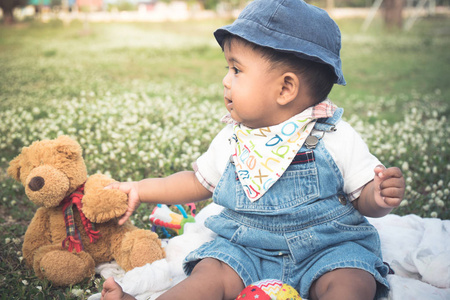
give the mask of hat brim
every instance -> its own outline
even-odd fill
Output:
[[[276,32],[248,19],[237,19],[234,23],[221,27],[214,32],[214,35],[218,43],[222,46],[223,40],[227,35],[231,34],[236,35],[252,43],[262,46],[272,48],[276,50],[285,52],[292,53],[298,57],[326,64],[333,68],[336,78],[335,84],[336,83],[340,85],[347,85],[341,70],[341,60],[336,54],[324,48],[319,45],[303,39],[285,34],[281,32]],[[285,42],[289,39],[289,43]],[[285,46],[285,44],[289,44],[289,46]]]

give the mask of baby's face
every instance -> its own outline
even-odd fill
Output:
[[[271,68],[269,62],[261,57],[261,54],[239,40],[231,39],[224,47],[224,52],[227,63],[228,72],[223,80],[225,104],[233,119],[251,128],[258,128],[270,126],[278,124],[284,121],[280,119],[280,108],[276,100],[281,91],[280,84],[281,71]]]

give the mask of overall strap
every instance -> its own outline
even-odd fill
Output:
[[[335,126],[342,116],[344,111],[343,108],[337,108],[332,117],[318,119],[314,127],[314,130],[319,131],[335,131]]]
[[[334,113],[332,117],[318,119],[311,133],[307,138],[305,142],[305,146],[309,149],[314,149],[317,145],[319,141],[324,135],[327,132],[331,132],[336,131],[336,126],[335,126],[342,116],[344,111],[343,108],[338,108]]]

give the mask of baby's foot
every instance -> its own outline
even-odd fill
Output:
[[[101,293],[101,300],[126,300],[135,299],[135,298],[128,294],[123,292],[123,291],[120,285],[116,283],[112,276],[105,281],[103,285],[103,289]]]

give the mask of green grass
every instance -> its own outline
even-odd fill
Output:
[[[432,92],[436,89],[447,85],[448,80],[447,75],[450,58],[447,49],[450,32],[448,25],[448,18],[437,17],[433,19],[421,19],[416,26],[409,32],[400,31],[392,32],[386,32],[379,27],[383,24],[375,24],[369,30],[367,34],[359,31],[360,25],[360,20],[346,21],[343,27],[343,46],[342,55],[344,63],[344,72],[347,76],[350,83],[354,82],[354,87],[365,93],[384,95],[391,93],[400,93],[413,88],[425,92]],[[380,87],[385,88],[380,91]]]
[[[19,99],[29,104],[47,97],[67,98],[79,96],[81,90],[92,91],[97,94],[106,92],[117,93],[134,90],[149,83],[174,82],[186,81],[186,84],[201,85],[221,81],[217,71],[219,65],[223,65],[220,52],[213,46],[212,33],[213,29],[222,23],[187,24],[179,26],[173,23],[161,24],[90,24],[88,33],[84,31],[83,24],[75,22],[68,27],[64,27],[57,22],[49,24],[31,24],[24,28],[1,28],[0,48],[2,55],[1,69],[3,74],[0,86],[2,104],[8,104]],[[206,62],[211,68],[204,68]],[[3,59],[7,54],[7,60]]]
[[[225,73],[223,56],[212,35],[214,29],[229,22],[223,20],[198,22],[170,23],[123,23],[89,24],[88,31],[81,22],[73,22],[67,26],[55,21],[47,24],[23,23],[13,27],[0,27],[0,294],[3,299],[76,299],[97,292],[103,280],[94,278],[72,287],[56,288],[37,279],[23,264],[21,250],[23,235],[36,207],[28,201],[20,184],[7,177],[6,170],[9,161],[34,140],[69,134],[82,144],[89,173],[103,172],[118,180],[136,180],[150,176],[163,176],[187,168],[204,151],[221,126],[217,121],[223,113],[221,80]],[[365,34],[359,30],[363,21],[359,19],[337,20],[343,32],[342,60],[347,86],[334,88],[329,98],[345,109],[345,117],[361,134],[374,154],[388,166],[398,166],[403,169],[407,184],[405,200],[394,212],[402,215],[412,213],[422,216],[449,219],[450,159],[449,149],[450,131],[447,119],[449,115],[450,18],[437,17],[420,20],[410,32],[384,32],[381,23],[375,22]],[[148,218],[152,207],[142,205],[133,217],[135,225],[150,229]]]

